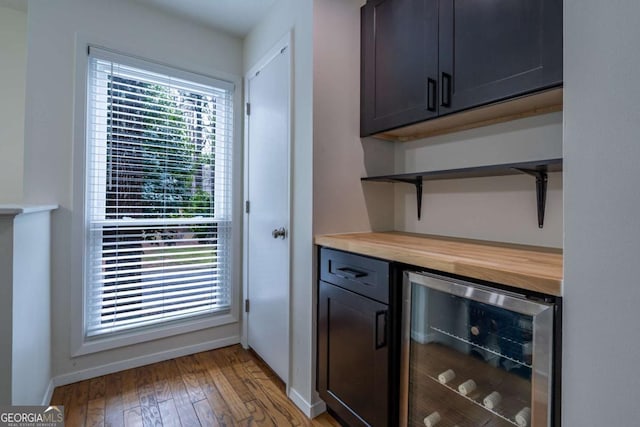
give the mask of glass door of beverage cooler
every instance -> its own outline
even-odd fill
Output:
[[[427,273],[406,273],[403,292],[403,344],[402,425],[427,427],[528,426],[540,427],[551,425],[551,405],[553,333],[553,305],[527,300],[523,296]]]

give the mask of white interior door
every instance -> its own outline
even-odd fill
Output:
[[[290,252],[289,233],[290,199],[290,142],[290,50],[287,42],[266,58],[264,65],[251,73],[247,78],[247,96],[248,106],[245,155],[245,198],[248,202],[248,210],[245,214],[245,298],[249,301],[248,310],[245,314],[247,344],[287,383],[289,362],[289,326]]]

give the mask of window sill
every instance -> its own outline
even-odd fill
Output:
[[[156,340],[201,330],[225,325],[238,322],[238,317],[232,312],[203,319],[186,320],[170,324],[162,325],[106,337],[87,340],[86,338],[72,352],[72,357],[80,356]]]

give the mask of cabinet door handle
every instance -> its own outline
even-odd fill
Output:
[[[344,268],[340,268],[336,269],[343,275],[338,275],[344,278],[351,279],[355,279],[363,277],[367,277],[368,273],[347,267],[342,267]]]
[[[375,347],[376,350],[386,346],[387,344],[387,310],[376,312],[376,321],[375,329],[376,327],[375,338],[376,342]]]
[[[429,78],[427,80],[427,105],[426,109],[429,111],[436,112],[436,80]]]
[[[446,72],[442,72],[441,77],[441,106],[447,107],[451,107],[452,85],[452,76]]]

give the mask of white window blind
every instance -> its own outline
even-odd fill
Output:
[[[213,316],[230,310],[231,167],[233,118],[232,84],[91,48],[89,56],[86,202],[85,337],[90,338],[196,317]]]

